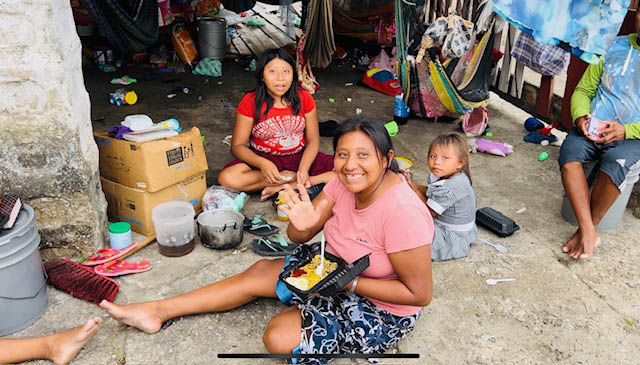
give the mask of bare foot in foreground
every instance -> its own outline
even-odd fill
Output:
[[[568,253],[573,250],[577,243],[578,242],[580,230],[578,229],[571,237],[563,247],[562,250],[564,253]]]
[[[50,360],[57,364],[67,364],[74,358],[86,343],[88,341],[94,336],[98,329],[101,322],[101,319],[97,317],[92,317],[82,326],[77,327],[49,336],[50,342]]]
[[[572,258],[577,259],[582,259],[591,257],[595,248],[599,244],[601,240],[598,236],[595,230],[584,232],[578,230],[569,240],[563,248],[563,252],[568,253]]]
[[[282,190],[284,190],[284,184],[282,185],[273,186],[265,187],[262,191],[260,200],[263,201],[267,200],[269,198],[275,194],[276,194]]]
[[[163,321],[160,316],[154,313],[153,307],[153,303],[146,303],[123,305],[122,306],[103,300],[100,305],[112,318],[127,325],[131,326],[150,334],[158,332],[162,325]]]

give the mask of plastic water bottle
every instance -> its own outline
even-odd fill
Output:
[[[403,99],[403,94],[395,96],[394,103],[394,121],[399,125],[403,125],[408,122],[409,112],[409,108],[405,103]]]

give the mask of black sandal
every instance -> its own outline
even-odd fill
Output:
[[[263,237],[271,235],[276,233],[280,230],[278,227],[270,224],[259,215],[256,215],[252,220],[245,216],[243,223],[243,227],[245,231],[252,234]]]
[[[253,251],[260,255],[265,256],[285,256],[289,255],[294,251],[298,244],[292,243],[288,243],[280,234],[275,234],[270,237],[264,237],[257,239],[252,240],[251,244]]]

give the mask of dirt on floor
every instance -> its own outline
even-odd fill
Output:
[[[576,262],[561,252],[560,247],[576,229],[560,218],[562,187],[556,160],[559,148],[523,143],[523,122],[529,115],[493,95],[489,108],[492,140],[513,144],[515,152],[507,157],[472,154],[471,169],[479,207],[491,206],[515,220],[521,229],[510,237],[500,238],[481,228],[480,237],[505,246],[510,250],[504,254],[483,243],[475,243],[468,258],[433,264],[434,290],[433,301],[423,312],[414,331],[389,353],[418,354],[420,359],[381,359],[382,364],[532,363],[637,364],[640,358],[640,221],[627,212],[616,231],[601,233],[602,242],[592,259]],[[208,163],[207,184],[213,185],[220,170],[232,157],[222,139],[232,133],[235,106],[244,94],[254,86],[255,80],[242,63],[225,60],[222,78],[210,78],[184,73],[158,73],[156,80],[144,81],[153,71],[142,66],[132,67],[115,74],[105,74],[92,68],[85,73],[85,81],[91,97],[95,131],[105,131],[130,114],[145,113],[155,121],[176,117],[184,128],[198,127],[204,136]],[[172,326],[154,335],[148,335],[106,318],[97,335],[75,359],[78,364],[162,364],[166,363],[209,364],[280,363],[276,360],[218,359],[217,355],[227,353],[265,353],[262,334],[269,319],[286,306],[272,299],[260,299],[236,309],[222,313],[194,315],[177,319]],[[240,272],[261,258],[248,247],[253,236],[245,234],[242,244],[235,250],[212,251],[199,244],[191,254],[178,258],[162,257],[153,245],[135,254],[131,260],[150,259],[154,265],[153,270],[119,279],[122,286],[116,303],[130,303],[174,296]],[[388,121],[392,116],[393,98],[359,85],[345,86],[348,82],[357,83],[363,72],[347,65],[316,71],[321,88],[315,95],[320,121],[331,119],[341,122],[356,115],[356,107],[363,110],[362,115]],[[427,173],[426,147],[437,134],[454,130],[458,124],[411,119],[393,139],[396,154],[414,161],[413,174],[424,183]],[[49,288],[49,309],[39,321],[16,336],[41,335],[79,324],[90,315],[105,315],[100,308]],[[136,105],[119,107],[108,104],[107,94],[115,89],[108,80],[126,73],[140,81],[131,86],[141,98]],[[273,207],[253,194],[243,212],[249,216],[263,209],[266,218],[284,228],[285,224],[277,221]],[[516,281],[489,286],[484,281],[490,278],[512,278]],[[321,151],[331,153],[331,138],[322,138]],[[541,151],[547,151],[551,158],[541,163],[537,158]],[[335,363],[348,364],[364,360],[338,359]],[[170,100],[165,95],[178,94]]]

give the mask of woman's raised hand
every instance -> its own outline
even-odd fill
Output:
[[[285,184],[285,190],[280,192],[280,196],[284,199],[284,203],[279,208],[287,215],[291,224],[299,231],[304,231],[315,227],[321,218],[322,205],[328,203],[325,201],[321,201],[316,208],[314,207],[310,199],[306,189],[302,184],[297,183],[297,188],[300,193],[295,192],[289,184]]]

